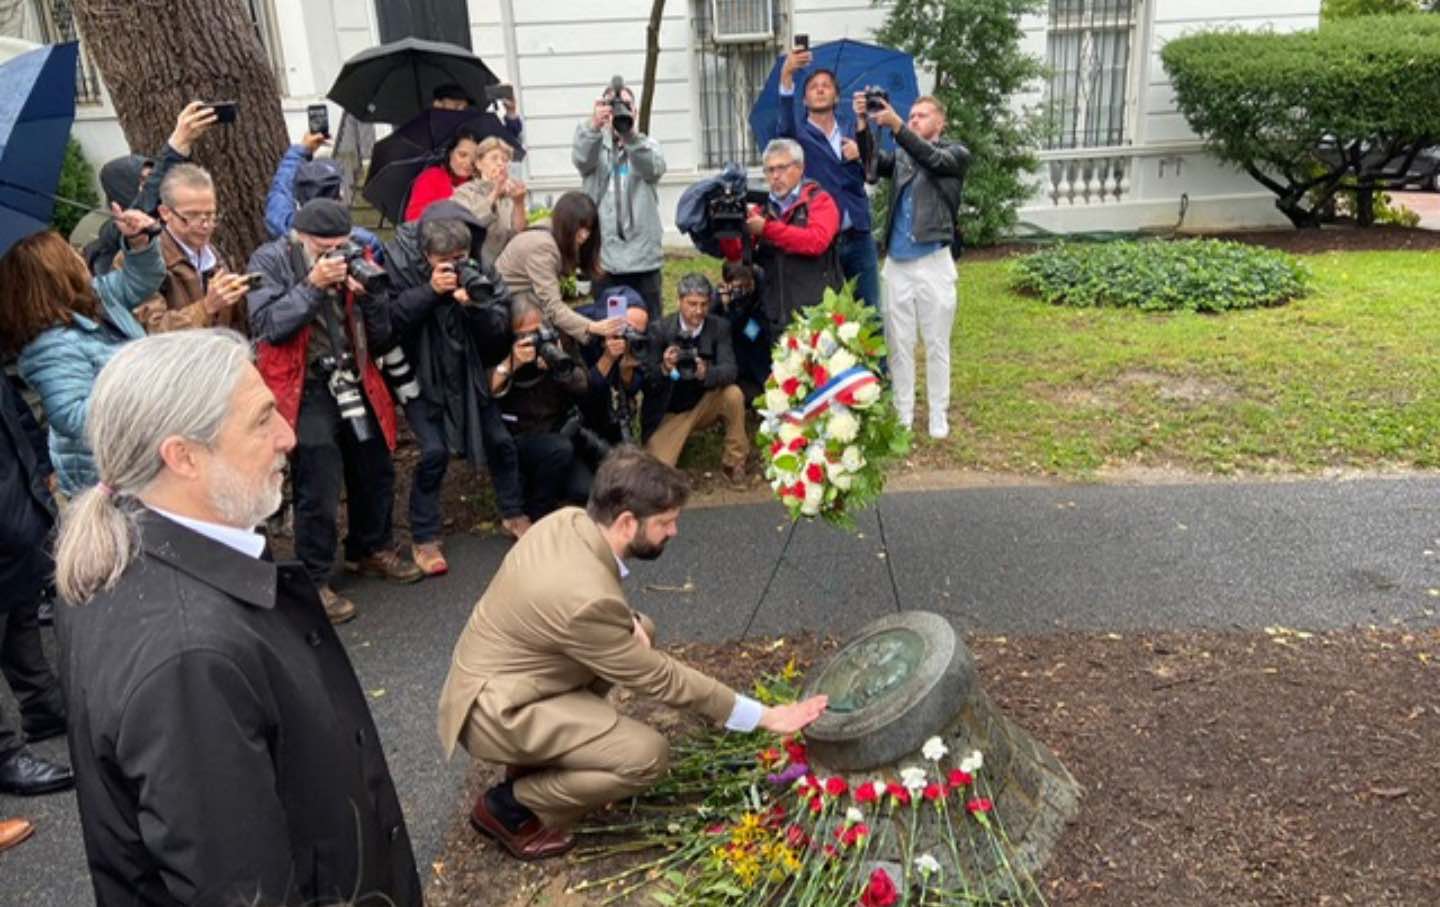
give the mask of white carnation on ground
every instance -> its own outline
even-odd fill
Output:
[[[927,877],[940,871],[941,867],[939,862],[931,854],[927,853],[919,856],[914,859],[914,867],[921,875]]]
[[[861,330],[861,326],[859,322],[855,321],[850,321],[840,327],[837,332],[838,338],[843,342],[847,343],[852,343],[857,340]]]
[[[852,473],[857,472],[865,466],[865,460],[858,446],[852,445],[846,447],[841,456],[841,464],[845,470]]]
[[[845,816],[845,822],[852,825],[862,822],[864,817],[862,812],[857,808],[853,806],[847,808]]]
[[[948,753],[948,749],[939,736],[933,736],[926,741],[922,748],[922,755],[927,759],[933,762],[939,762]]]
[[[924,789],[928,782],[926,778],[924,769],[916,766],[908,766],[900,770],[901,784],[908,790],[913,793]]]
[[[826,431],[828,438],[844,443],[852,441],[857,437],[860,427],[858,419],[848,412],[835,412],[828,421]]]
[[[842,348],[829,358],[825,366],[831,376],[838,376],[858,364],[858,360],[852,353]]]
[[[765,394],[765,411],[770,414],[777,414],[782,413],[788,410],[790,406],[790,398],[781,390],[777,388],[767,390]]]
[[[981,769],[983,765],[983,755],[977,750],[972,752],[961,761],[960,765],[960,769],[968,774],[973,774]]]

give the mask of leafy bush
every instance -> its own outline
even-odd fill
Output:
[[[1359,220],[1370,221],[1368,198],[1374,191],[1394,187],[1408,157],[1440,135],[1440,15],[1416,14],[1401,16],[1369,16],[1330,22],[1320,30],[1280,34],[1225,31],[1201,33],[1169,41],[1160,53],[1183,115],[1218,157],[1244,170],[1277,195],[1276,206],[1297,226],[1317,226],[1335,193],[1348,184],[1367,198]]]
[[[1321,22],[1327,22],[1370,15],[1386,15],[1416,12],[1420,10],[1419,0],[1323,0],[1321,7]]]
[[[78,142],[72,138],[67,142],[56,192],[57,196],[94,207],[99,205],[100,199],[96,189],[96,177],[94,169],[86,159]],[[50,226],[66,238],[87,212],[78,207],[56,202]]]
[[[1210,312],[1279,305],[1305,294],[1309,273],[1288,254],[1239,243],[1202,239],[1172,241],[1128,241],[1082,246],[1062,243],[1019,260],[1014,267],[1014,285],[1051,303],[1080,307],[1106,306],[1133,307],[1148,311],[1179,310]]]

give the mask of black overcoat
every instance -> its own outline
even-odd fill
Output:
[[[51,577],[50,536],[55,517],[55,506],[47,486],[47,480],[52,471],[48,456],[46,440],[28,405],[8,378],[0,375],[0,591],[0,615],[14,607],[34,606]]]
[[[143,508],[139,513],[143,551],[113,588],[84,605],[56,609],[71,748],[84,840],[99,907],[328,903],[355,898],[357,903],[420,904],[422,899],[408,833],[367,702],[344,650],[302,568],[250,557]]]

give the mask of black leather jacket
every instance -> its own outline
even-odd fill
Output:
[[[941,140],[935,143],[928,142],[907,127],[902,127],[896,134],[897,148],[893,153],[879,149],[875,140],[874,123],[857,132],[857,140],[865,166],[868,182],[875,183],[886,177],[893,178],[893,187],[882,231],[875,235],[883,253],[888,248],[901,190],[913,183],[914,209],[913,234],[917,243],[944,242],[958,255],[958,240],[955,224],[963,189],[964,177],[970,162],[970,152],[962,143]]]

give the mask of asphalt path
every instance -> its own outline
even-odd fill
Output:
[[[1420,627],[1440,624],[1440,525],[1434,520],[1440,477],[1330,481],[1125,486],[1089,485],[995,487],[895,494],[862,516],[854,536],[814,523],[791,528],[775,503],[693,509],[682,518],[680,533],[659,561],[633,564],[627,585],[633,605],[655,617],[663,640],[712,641],[803,632],[840,635],[899,608],[937,610],[966,632],[1033,634],[1068,630],[1126,632],[1156,629],[1336,628],[1359,625]],[[446,764],[434,731],[434,707],[455,639],[509,545],[502,539],[461,536],[448,540],[451,575],[406,587],[369,582],[339,583],[360,607],[360,617],[340,630],[370,701],[403,803],[422,873],[428,874],[453,810],[465,765],[462,753]],[[24,800],[0,796],[0,816],[19,814],[38,822],[37,837],[0,857],[0,906],[71,907],[93,903],[72,794]],[[44,755],[64,759],[63,740],[37,746]],[[13,721],[14,703],[0,692],[0,706]]]

